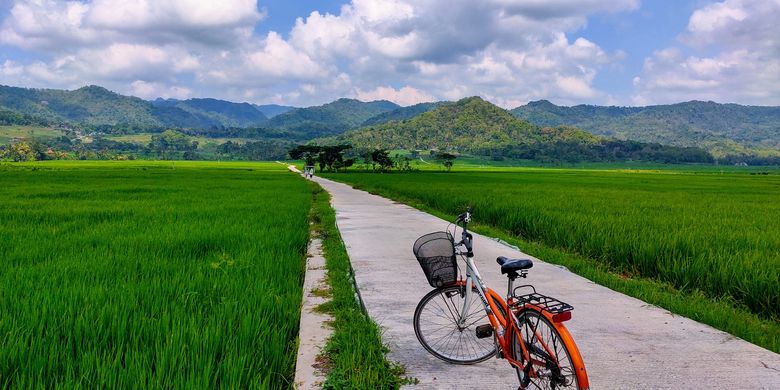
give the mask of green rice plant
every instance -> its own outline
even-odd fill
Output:
[[[308,242],[311,187],[278,164],[239,163],[103,162],[48,163],[0,166],[0,380],[0,388],[288,388],[292,386],[298,330],[305,251]]]
[[[637,172],[533,169],[502,172],[421,173],[382,175],[355,173],[328,176],[389,197],[415,202],[448,214],[456,214],[468,204],[475,205],[475,219],[519,237],[575,253],[607,265],[619,273],[653,278],[671,285],[683,292],[700,291],[712,299],[726,299],[775,323],[780,317],[780,193],[780,176],[764,175],[667,172]]]

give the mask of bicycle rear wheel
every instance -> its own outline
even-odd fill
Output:
[[[527,361],[523,355],[522,348],[515,332],[511,336],[512,358],[524,364],[523,368],[515,367],[522,388],[533,389],[581,389],[577,374],[581,368],[584,373],[584,367],[575,367],[570,351],[578,351],[569,337],[563,337],[548,319],[536,310],[527,309],[520,311],[517,315],[521,336],[529,355],[531,362]],[[537,376],[529,375],[531,369],[537,372]]]
[[[457,319],[463,309],[465,298],[465,286],[449,286],[433,290],[423,297],[415,310],[413,322],[415,333],[422,346],[433,355],[447,362],[457,364],[473,364],[489,359],[495,355],[496,349],[492,328],[488,335],[483,334],[481,338],[477,336],[476,328],[481,325],[490,324],[486,313],[477,291],[473,288],[472,302],[465,317],[467,322],[459,326]]]

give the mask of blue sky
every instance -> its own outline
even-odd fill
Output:
[[[759,105],[780,105],[780,26],[780,0],[656,0],[417,0],[287,1],[223,0],[215,3],[196,0],[94,0],[88,1],[0,0],[0,84],[28,87],[73,89],[90,83],[147,99],[158,98],[212,97],[257,103],[277,103],[301,106],[320,104],[345,96],[364,100],[387,99],[405,105],[434,100],[453,100],[476,94],[507,108],[544,98],[563,105],[586,104],[642,105],[671,103],[696,99]]]
[[[641,4],[641,8],[635,11],[616,14],[601,14],[590,17],[587,26],[580,31],[581,35],[591,41],[596,42],[607,51],[622,51],[626,53],[625,58],[617,64],[598,74],[593,84],[598,88],[611,91],[617,96],[621,95],[626,96],[632,93],[632,78],[640,73],[645,59],[652,56],[655,50],[674,45],[677,37],[686,29],[689,18],[694,8],[694,2],[688,1],[661,0],[659,1],[646,1]]]

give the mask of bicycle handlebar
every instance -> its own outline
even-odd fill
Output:
[[[456,225],[460,223],[463,229],[462,235],[462,239],[458,245],[462,244],[466,247],[467,251],[467,256],[471,257],[473,256],[472,245],[472,235],[467,231],[467,226],[471,219],[471,214],[473,210],[473,206],[469,206],[466,212],[459,215],[455,221]]]
[[[473,206],[469,206],[466,212],[464,213],[459,214],[456,219],[456,224],[463,222],[464,224],[463,226],[465,230],[465,225],[466,225],[470,222],[471,216],[473,210]]]

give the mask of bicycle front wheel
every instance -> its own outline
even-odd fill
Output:
[[[548,319],[540,313],[534,310],[527,309],[516,313],[519,325],[519,332],[530,359],[525,359],[522,347],[516,333],[512,333],[511,338],[512,358],[524,364],[522,368],[515,367],[522,388],[539,389],[581,389],[577,374],[581,369],[584,373],[584,367],[576,367],[571,354],[577,350],[570,337],[563,337]],[[532,369],[536,375],[530,374]]]
[[[495,341],[491,331],[478,337],[476,328],[481,325],[490,324],[486,312],[476,289],[472,289],[472,301],[466,312],[464,323],[459,323],[460,314],[464,310],[465,294],[465,286],[449,286],[436,289],[428,293],[420,302],[415,310],[413,323],[416,336],[424,348],[433,355],[447,362],[457,364],[472,364],[484,361],[494,356],[496,352]]]

